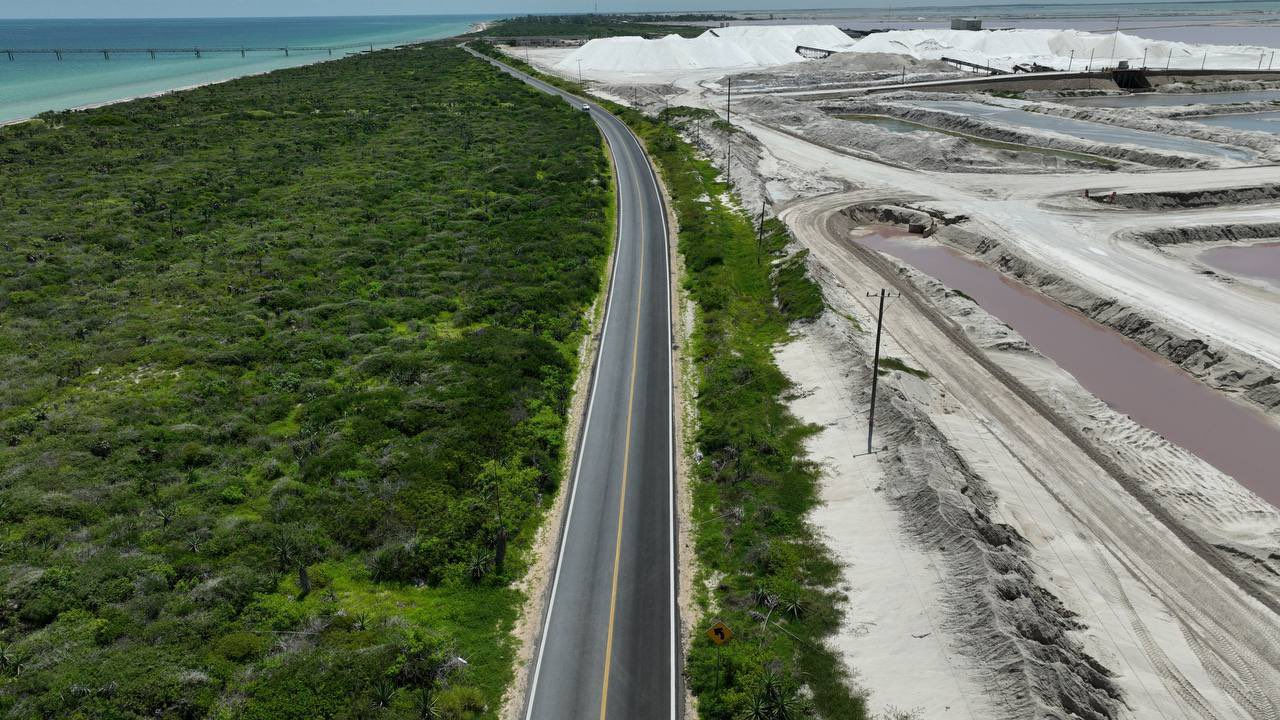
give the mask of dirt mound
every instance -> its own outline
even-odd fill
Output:
[[[1151,192],[1147,193],[1127,193],[1111,196],[1096,193],[1090,197],[1093,201],[1131,209],[1150,210],[1185,209],[1253,204],[1280,201],[1280,182],[1258,186],[1204,190]]]
[[[1204,225],[1148,229],[1127,234],[1126,239],[1138,242],[1144,242],[1157,246],[1193,243],[1219,243],[1251,241],[1280,237],[1280,222],[1274,223],[1252,223],[1224,225]]]

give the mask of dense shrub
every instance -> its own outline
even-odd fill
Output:
[[[0,521],[0,642],[8,654],[0,673],[0,717],[207,718],[365,717],[376,701],[386,717],[407,717],[440,678],[407,680],[396,671],[402,625],[424,626],[470,663],[453,685],[470,688],[491,717],[512,667],[510,628],[520,596],[506,586],[525,569],[527,543],[560,474],[564,425],[585,311],[597,294],[607,249],[608,165],[591,119],[444,44],[359,56],[86,112],[51,113],[34,122],[0,129]]]

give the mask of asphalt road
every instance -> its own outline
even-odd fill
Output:
[[[618,183],[618,233],[614,269],[586,419],[577,456],[552,588],[526,702],[526,720],[674,720],[678,713],[678,683],[674,493],[674,444],[672,418],[672,345],[666,214],[654,172],[642,147],[626,126],[609,112],[593,104],[589,112],[602,131],[613,157]],[[581,107],[586,102],[488,58],[484,58],[529,84]]]

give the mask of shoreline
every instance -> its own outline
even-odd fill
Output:
[[[197,83],[151,92],[138,94],[118,99],[84,104],[63,109],[49,109],[30,116],[8,120],[0,120],[0,128],[26,123],[38,119],[39,115],[49,112],[81,112],[139,100],[161,97],[169,94],[183,92],[220,84],[240,79],[265,75],[275,72],[345,59],[357,52],[336,57],[325,56],[314,61],[267,70],[236,75],[234,77]],[[379,50],[398,49],[412,45],[449,39],[484,31],[497,20],[473,21],[465,32],[458,32],[437,37],[416,39],[389,46]]]

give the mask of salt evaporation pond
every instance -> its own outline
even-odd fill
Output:
[[[1280,110],[1251,113],[1245,113],[1200,117],[1184,118],[1189,121],[1210,125],[1230,128],[1240,130],[1260,131],[1275,134],[1280,134]]]
[[[1184,93],[1180,94],[1162,93],[1135,93],[1126,95],[1057,99],[1053,102],[1074,105],[1096,107],[1152,107],[1179,106],[1197,104],[1209,104],[1209,105],[1280,101],[1280,90],[1251,91],[1215,93]]]
[[[1222,246],[1209,249],[1199,254],[1198,259],[1211,267],[1233,274],[1264,280],[1280,289],[1280,240],[1241,246]]]
[[[1019,126],[1071,135],[1088,141],[1112,144],[1132,144],[1166,151],[1197,154],[1246,161],[1254,156],[1247,151],[1203,141],[1120,127],[1029,112],[1017,109],[993,106],[971,101],[922,100],[913,102],[922,107],[949,111],[982,118],[988,121],[1011,126]]]
[[[873,228],[873,234],[855,238],[860,245],[885,253],[971,297],[982,308],[1018,332],[1029,343],[1077,379],[1088,390],[1117,411],[1203,459],[1279,508],[1280,502],[1280,427],[1259,411],[1235,401],[1199,382],[1180,368],[1125,337],[947,247],[908,237],[895,228]]]

